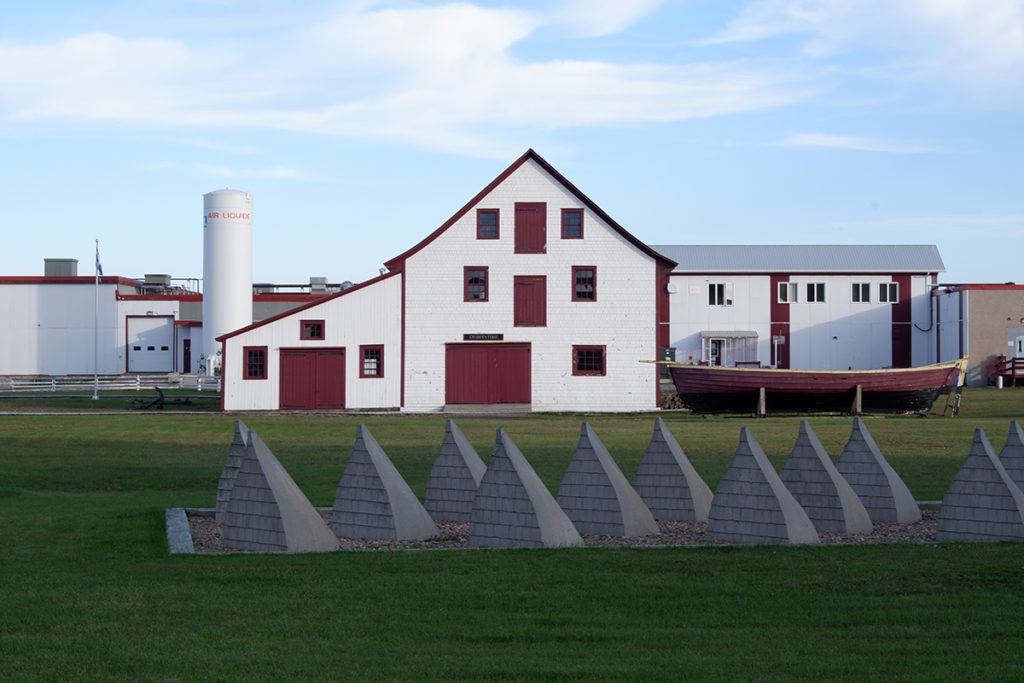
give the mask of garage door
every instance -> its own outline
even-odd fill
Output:
[[[127,316],[126,320],[127,328],[127,371],[140,373],[151,372],[171,372],[175,369],[173,365],[174,331],[174,316]]]
[[[530,344],[522,344],[449,344],[446,348],[446,403],[477,403],[482,404],[505,403],[531,403],[530,370]]]
[[[345,405],[345,350],[337,348],[325,349],[281,349],[280,354],[280,408],[294,410],[333,409],[343,409]]]

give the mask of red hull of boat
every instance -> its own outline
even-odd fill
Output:
[[[938,395],[945,392],[957,382],[957,367],[953,364],[881,371],[795,371],[775,369],[726,368],[691,365],[670,365],[669,369],[682,402],[696,412],[753,412],[757,410],[761,387],[765,390],[767,411],[851,411],[857,385],[861,386],[862,410],[866,412],[918,412],[928,410]]]

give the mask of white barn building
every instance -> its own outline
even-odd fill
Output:
[[[224,409],[398,408],[413,412],[438,411],[451,404],[519,403],[536,410],[628,411],[655,408],[660,400],[657,368],[639,361],[655,359],[668,340],[668,278],[674,263],[635,238],[530,149],[435,231],[407,251],[386,262],[389,273],[328,298],[222,336]]]
[[[934,245],[671,245],[651,247],[677,262],[670,279],[670,337],[676,360],[731,366],[744,364],[799,369],[837,370],[916,366],[936,362],[930,290],[945,267]]]

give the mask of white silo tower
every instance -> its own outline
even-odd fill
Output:
[[[238,190],[224,189],[204,194],[204,243],[202,353],[208,375],[220,368],[220,345],[215,338],[252,323],[252,194]]]

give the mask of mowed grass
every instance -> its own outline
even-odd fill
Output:
[[[239,680],[668,679],[733,680],[802,679],[1010,680],[1024,675],[1024,543],[819,547],[437,551],[168,557],[164,531],[164,507],[211,507],[236,416],[139,413],[131,415],[1,416],[0,428],[0,657],[4,680]],[[247,415],[242,418],[259,433],[315,505],[330,506],[360,421],[365,422],[412,487],[421,497],[444,430],[442,416],[386,417]],[[997,451],[1003,445],[1010,417],[1024,417],[1023,390],[967,390],[960,418],[874,417],[865,419],[879,446],[919,499],[940,499],[970,447],[974,426],[983,426]],[[554,493],[574,451],[582,418],[588,419],[630,479],[651,436],[652,415],[537,415],[514,418],[460,419],[458,424],[486,461],[498,426],[506,429]],[[799,418],[704,418],[670,412],[662,416],[709,485],[716,486],[732,457],[741,424],[748,425],[778,468],[796,437]],[[814,417],[809,421],[834,458],[851,431],[848,418]]]

